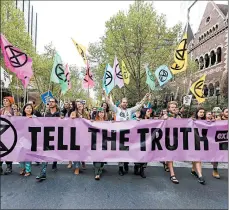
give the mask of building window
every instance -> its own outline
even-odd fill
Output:
[[[216,60],[216,55],[214,51],[212,50],[210,54],[211,60],[211,66],[213,66],[215,64]]]
[[[199,70],[199,62],[197,58],[195,61],[195,62]]]
[[[213,32],[215,32],[215,27],[213,27]]]
[[[204,33],[204,38],[206,38],[206,33]]]
[[[209,36],[209,31],[207,31],[207,36]]]
[[[210,16],[208,16],[206,20],[206,24],[209,23],[210,20]]]
[[[199,43],[201,41],[201,37],[199,37]]]
[[[201,71],[204,67],[204,60],[202,56],[200,58],[199,64],[200,62],[200,69]]]
[[[208,88],[209,90],[209,96],[213,96],[214,94],[214,87],[212,83],[210,83]]]
[[[212,29],[210,29],[210,35],[212,33]]]
[[[218,25],[216,25],[216,30],[218,30]]]
[[[206,84],[203,86],[203,92],[205,97],[209,96],[208,95],[208,88]]]
[[[205,68],[208,68],[209,66],[209,61],[210,61],[208,53],[207,55],[206,53],[204,57],[205,61]]]
[[[219,48],[218,46],[217,51],[217,63],[220,63],[221,61],[221,53],[222,55],[221,51],[222,51],[220,46]]]
[[[202,34],[201,39],[203,39],[204,38]]]

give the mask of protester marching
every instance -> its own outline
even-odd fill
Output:
[[[115,164],[116,175],[120,181],[128,178],[132,174],[137,179],[148,180],[151,163],[159,163],[157,170],[161,170],[170,184],[178,188],[187,180],[182,177],[182,168],[178,170],[175,162],[189,163],[188,175],[198,184],[207,185],[213,180],[222,180],[226,177],[219,166],[224,163],[228,163],[228,111],[227,96],[221,97],[217,88],[211,96],[216,95],[216,101],[212,102],[208,96],[207,81],[210,73],[202,70],[201,63],[197,60],[200,71],[194,76],[193,54],[188,53],[197,46],[192,40],[194,36],[190,31],[190,23],[189,18],[182,30],[175,27],[170,30],[165,27],[152,27],[160,23],[158,16],[152,23],[150,19],[142,30],[141,25],[144,21],[140,18],[145,15],[153,16],[154,10],[146,3],[136,1],[130,9],[127,16],[121,12],[106,23],[107,30],[101,42],[87,47],[78,39],[70,38],[61,42],[69,41],[83,66],[81,71],[76,70],[67,62],[63,52],[46,48],[50,54],[46,57],[41,55],[39,63],[35,54],[20,46],[11,35],[3,30],[0,36],[1,51],[2,55],[1,78],[2,85],[8,92],[1,91],[0,124],[0,176],[10,180],[11,174],[18,174],[21,179],[27,181],[31,176],[41,186],[41,182],[49,184],[51,175],[57,177],[61,170],[68,171],[71,177],[86,178],[85,172],[90,171],[93,183],[103,183],[109,171],[109,164]],[[220,63],[219,56],[224,53],[217,51],[218,55],[214,58],[212,53],[210,59],[205,56],[204,67],[213,66],[214,59]],[[160,38],[164,32],[163,40],[174,39],[169,49],[165,50]],[[140,21],[134,28],[125,28],[125,24],[132,24],[132,20]],[[140,48],[146,45],[143,39],[150,39],[150,47]],[[36,94],[30,89],[34,83],[37,87]],[[209,172],[203,169],[206,162],[210,167]],[[45,68],[45,76],[38,71]],[[223,98],[224,103],[219,103],[219,99]],[[157,60],[151,51],[158,55]],[[62,162],[67,165],[61,169]],[[124,30],[120,35],[118,30]],[[202,39],[200,34],[199,39],[200,44]],[[41,65],[48,64],[48,68]],[[150,35],[156,32],[156,36]]]

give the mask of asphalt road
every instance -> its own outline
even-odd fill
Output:
[[[105,166],[105,171],[99,182],[94,180],[93,170],[91,165],[87,165],[87,169],[78,176],[74,175],[72,169],[66,169],[66,165],[59,165],[58,172],[52,172],[50,164],[47,174],[47,180],[40,183],[35,180],[35,176],[39,174],[39,166],[33,166],[32,171],[33,174],[29,177],[23,177],[19,176],[19,169],[17,165],[13,166],[14,173],[7,176],[1,176],[1,209],[166,209],[228,209],[228,171],[225,169],[220,169],[221,179],[216,181],[211,175],[212,169],[203,169],[203,173],[206,180],[206,186],[200,185],[195,178],[190,175],[190,168],[175,168],[180,184],[176,185],[169,180],[169,173],[165,172],[162,167],[148,167],[146,172],[147,178],[145,179],[133,174],[132,166],[128,175],[121,177],[117,174],[117,166]]]

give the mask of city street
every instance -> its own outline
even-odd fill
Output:
[[[13,165],[14,174],[7,176],[1,176],[1,208],[4,209],[141,209],[166,209],[164,208],[173,209],[228,209],[228,173],[227,169],[219,169],[221,176],[221,180],[216,180],[211,176],[212,170],[204,167],[203,172],[206,182],[205,186],[200,185],[195,178],[190,175],[190,168],[185,168],[179,167],[174,169],[181,184],[175,185],[169,179],[169,173],[164,172],[163,167],[151,166],[146,169],[146,179],[134,175],[132,165],[130,168],[129,174],[122,177],[117,174],[118,166],[105,165],[105,170],[100,181],[95,181],[94,178],[92,165],[87,165],[87,169],[81,172],[79,176],[73,175],[73,169],[67,169],[65,164],[60,164],[57,172],[51,172],[51,165],[49,165],[47,175],[47,180],[40,183],[36,182],[35,176],[39,174],[39,170],[40,166],[33,166],[31,177],[20,177],[18,165]]]

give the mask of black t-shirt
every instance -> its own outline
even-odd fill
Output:
[[[60,117],[60,115],[59,111],[56,112],[52,114],[53,113],[49,112],[44,116],[47,117]]]
[[[36,110],[35,109],[33,114],[37,117],[42,117],[41,113],[38,111]]]

